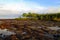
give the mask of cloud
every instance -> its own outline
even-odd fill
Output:
[[[24,12],[29,12],[42,13],[55,13],[60,12],[60,7],[45,7],[33,2],[26,2],[23,0],[22,0],[19,2],[13,3],[15,2],[11,3],[1,3],[0,6],[0,18],[13,18],[17,17]]]
[[[60,12],[60,7],[50,7],[46,9],[45,12],[48,13],[56,13]]]
[[[43,7],[33,3],[33,6],[31,3],[30,5],[24,2],[20,2],[22,3],[12,3],[14,4],[10,3],[2,5],[0,5],[1,9],[0,7],[0,18],[12,18],[19,17],[19,15],[20,15],[24,12],[38,12],[39,10],[43,10],[45,8]]]
[[[33,11],[38,12],[40,10],[44,10],[46,8],[44,7],[39,5],[33,2],[29,3],[23,2],[23,1],[19,3],[8,3],[7,5],[7,3],[0,7],[3,7],[1,8],[0,9],[3,10],[8,10],[15,11],[19,11],[22,12],[20,11],[25,12]],[[33,4],[33,5],[32,6],[32,4]]]
[[[19,13],[21,13],[17,11],[5,10],[0,10],[0,19],[5,18],[13,18],[21,16],[20,15]]]
[[[2,9],[7,10],[14,10],[19,11],[23,11],[34,10],[32,9],[36,10],[34,9],[40,9],[41,11],[44,7],[39,6],[34,4],[32,5],[27,5],[24,3],[19,3],[15,4],[8,4],[4,5]]]

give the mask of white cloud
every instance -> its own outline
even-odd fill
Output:
[[[60,12],[60,7],[50,7],[46,9],[45,12],[50,13],[56,13]]]
[[[11,4],[6,4],[2,6],[1,5],[0,12],[1,14],[1,10],[5,10],[9,10],[13,12],[17,12],[18,14],[18,11],[23,12],[30,12],[28,11],[35,12],[42,12],[40,11],[45,12],[59,12],[60,11],[60,7],[55,8],[57,7],[49,7],[51,8],[40,6],[38,5],[33,3],[33,6],[32,4],[28,5],[25,3],[12,3],[14,4],[9,3]],[[9,13],[9,11],[6,12]],[[3,12],[4,11],[2,11],[2,12]]]
[[[6,10],[19,11],[24,11],[37,10],[41,10],[45,8],[34,3],[28,3],[30,4],[23,2],[20,3],[12,3],[14,4],[10,3],[9,5],[9,3],[2,6],[1,5],[2,9],[1,7],[0,9]]]
[[[14,18],[18,16],[18,14],[22,14],[19,12],[35,12],[42,13],[40,12],[45,13],[49,12],[47,13],[53,13],[60,12],[60,7],[55,8],[57,7],[49,7],[51,8],[41,6],[35,3],[28,3],[28,4],[24,2],[19,2],[21,3],[6,3],[2,5],[0,5],[0,18]]]
[[[28,5],[25,3],[12,3],[14,4],[11,3],[9,4],[0,5],[0,18],[13,18],[18,17],[21,13],[26,12],[30,12],[28,11],[34,12],[38,12],[39,10],[43,10],[44,8],[45,7],[41,7],[39,6],[34,4],[32,5]]]

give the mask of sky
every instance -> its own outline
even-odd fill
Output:
[[[19,16],[20,15],[24,12],[29,12],[42,13],[55,13],[60,12],[60,0],[0,0],[0,19],[7,18],[5,19],[10,18],[14,18]]]

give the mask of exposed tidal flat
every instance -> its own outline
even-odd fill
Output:
[[[59,37],[60,39],[60,22],[54,21],[49,21],[35,20],[14,20],[11,19],[7,20],[0,20],[0,39],[3,40],[60,40]]]

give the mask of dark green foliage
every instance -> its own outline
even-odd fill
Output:
[[[60,13],[54,13],[44,14],[40,14],[28,12],[29,13],[23,13],[22,16],[24,18],[36,20],[52,20],[60,18]]]

